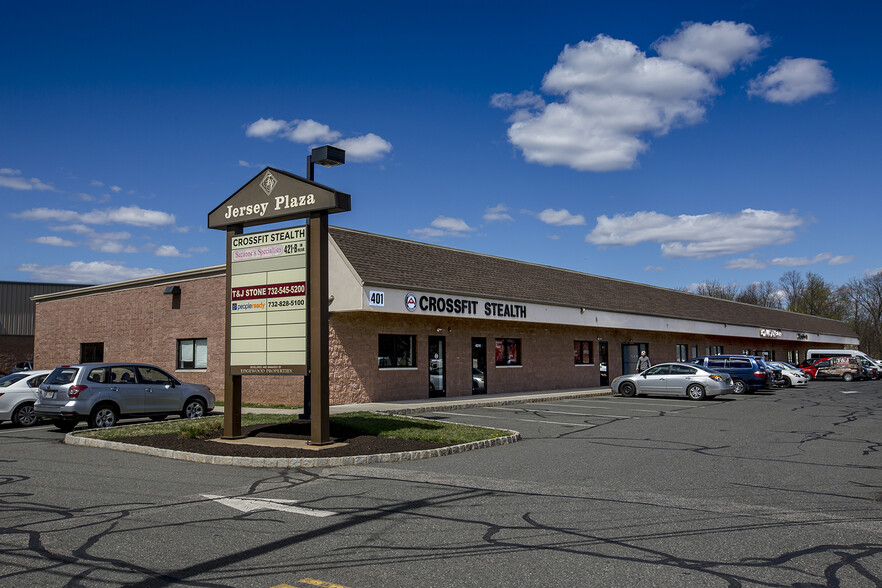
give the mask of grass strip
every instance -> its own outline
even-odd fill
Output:
[[[509,436],[509,431],[389,415],[381,415],[364,411],[329,415],[331,426],[342,426],[369,435],[391,438],[458,444]],[[179,419],[156,423],[127,425],[106,429],[94,429],[76,433],[78,435],[110,440],[131,436],[173,434],[193,438],[202,438],[223,429],[223,415],[195,419]],[[292,415],[242,413],[242,426],[291,422]]]

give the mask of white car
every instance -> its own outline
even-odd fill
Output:
[[[802,370],[785,362],[775,361],[766,362],[782,371],[782,378],[786,383],[788,387],[807,386],[808,378]]]
[[[51,370],[32,371],[32,370],[13,373],[0,378],[0,421],[12,421],[14,425],[27,427],[34,425],[38,420],[34,412],[34,404],[38,397],[39,386]]]

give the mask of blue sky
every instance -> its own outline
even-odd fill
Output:
[[[224,234],[206,228],[206,214],[268,165],[304,176],[309,148],[331,142],[348,150],[346,166],[316,169],[316,181],[352,195],[352,211],[330,217],[336,225],[666,287],[686,287],[708,280],[738,284],[777,279],[786,271],[814,272],[837,284],[882,269],[880,181],[880,82],[876,43],[880,4],[869,2],[797,2],[787,0],[726,2],[383,2],[296,3],[292,2],[7,2],[0,20],[0,50],[5,57],[0,100],[0,198],[3,202],[5,254],[0,261],[1,280],[100,283],[213,265],[224,261]]]

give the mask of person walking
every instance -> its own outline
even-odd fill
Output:
[[[647,356],[646,351],[641,351],[640,356],[637,362],[637,372],[639,373],[647,369],[652,365],[649,357]]]

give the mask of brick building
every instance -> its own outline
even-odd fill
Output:
[[[808,348],[858,345],[856,334],[842,322],[696,295],[688,293],[351,230],[331,226],[329,270],[331,404],[339,404],[413,398],[592,387],[607,384],[612,377],[633,371],[639,351],[646,350],[654,362],[682,360],[710,353],[749,353],[797,363]],[[183,380],[207,384],[222,397],[224,373],[225,265],[37,296],[35,362],[40,368],[86,360],[139,361],[156,364]],[[299,404],[302,400],[302,376],[243,376],[243,401],[270,404]]]

